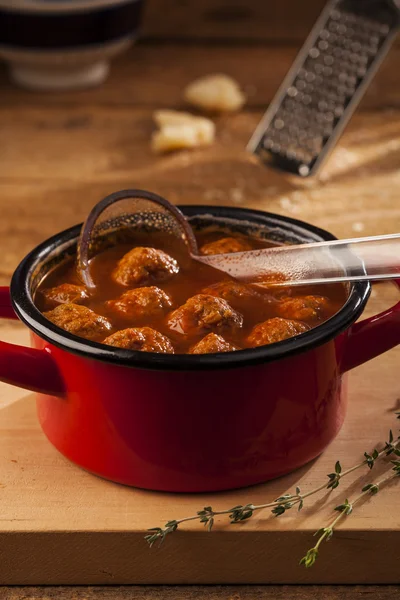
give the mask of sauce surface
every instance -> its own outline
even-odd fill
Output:
[[[121,244],[98,253],[91,261],[91,273],[96,286],[95,291],[89,294],[78,278],[74,259],[66,260],[51,271],[40,284],[35,296],[35,304],[53,323],[76,335],[99,342],[130,349],[182,354],[225,352],[273,343],[301,333],[327,320],[341,308],[347,299],[345,288],[340,284],[286,288],[260,288],[236,282],[226,275],[196,261],[188,261],[180,248],[171,246],[171,241],[160,235],[137,236],[134,244]],[[201,253],[208,254],[269,247],[274,244],[254,238],[219,230],[199,232],[196,236]],[[141,249],[132,253],[133,248]]]

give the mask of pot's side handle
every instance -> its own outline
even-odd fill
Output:
[[[24,388],[33,391],[61,397],[65,395],[65,387],[57,366],[49,351],[30,348],[4,342],[0,341],[0,380],[9,384]],[[17,319],[12,307],[10,297],[9,288],[5,287],[0,287],[0,318]]]
[[[353,325],[350,331],[349,336],[344,345],[344,353],[340,362],[342,372],[348,371],[366,362],[400,344],[400,301],[395,306],[379,314],[364,320]],[[400,280],[396,280],[395,282],[400,289]]]

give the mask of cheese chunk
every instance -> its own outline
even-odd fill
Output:
[[[184,91],[184,97],[187,102],[197,108],[206,111],[230,112],[239,110],[245,103],[246,99],[237,82],[227,75],[218,74],[203,77],[196,80],[187,86]]]
[[[154,120],[160,129],[153,133],[151,146],[153,150],[158,153],[168,152],[175,150],[193,148],[209,145],[213,143],[215,136],[215,126],[213,122],[207,118],[195,116],[188,113],[170,110],[161,110],[155,112],[153,116]]]

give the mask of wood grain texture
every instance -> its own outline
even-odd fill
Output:
[[[3,588],[2,600],[148,600],[289,600],[312,600],[317,596],[321,600],[394,600],[400,592],[400,588],[396,586],[377,587],[373,586],[353,586],[349,587],[341,586],[330,587],[322,586],[225,586],[213,587],[185,586],[173,587],[165,586],[161,587],[149,586],[144,587],[134,586],[114,586],[110,587],[55,587],[39,588],[35,587],[25,588],[16,587],[12,588]]]
[[[2,242],[2,260],[0,266],[0,281],[6,284],[20,259],[36,244],[60,230],[82,221],[94,203],[112,191],[129,187],[140,187],[160,193],[176,203],[244,206],[275,212],[312,222],[343,238],[366,234],[393,233],[400,229],[400,204],[398,200],[400,177],[400,112],[360,113],[356,115],[318,180],[300,180],[266,168],[246,153],[244,148],[262,113],[245,113],[217,119],[217,142],[210,148],[158,157],[153,155],[149,146],[149,137],[153,127],[150,110],[124,107],[17,107],[0,108],[0,124],[2,139],[0,151],[0,214],[6,216],[0,220],[0,234]]]
[[[298,49],[298,45],[289,45],[281,47],[256,45],[218,44],[204,45],[195,43],[187,44],[142,44],[135,46],[113,63],[110,78],[99,88],[85,91],[57,94],[33,93],[18,89],[8,81],[4,67],[0,73],[0,107],[55,106],[67,108],[71,106],[86,107],[89,113],[93,106],[144,107],[159,107],[184,108],[182,94],[184,86],[197,77],[214,72],[224,72],[238,80],[248,97],[247,109],[265,110],[291,65]],[[388,55],[362,101],[359,110],[372,110],[391,107],[400,107],[400,73],[397,66],[400,60],[400,48],[393,48]],[[72,117],[67,123],[71,131],[83,126],[83,121]]]
[[[146,10],[144,15],[143,34],[152,38],[211,39],[257,41],[263,43],[279,43],[285,40],[302,42],[308,34],[321,11],[326,4],[326,0],[308,0],[304,2],[293,0],[200,0],[147,0]]]
[[[143,35],[153,38],[175,38],[192,39],[205,38],[209,39],[259,41],[263,42],[289,40],[303,41],[325,4],[325,0],[308,0],[306,4],[293,0],[271,0],[267,2],[260,0],[203,0],[199,2],[195,0],[149,0],[146,6],[143,27]]]
[[[265,168],[243,150],[262,113],[261,105],[267,102],[273,86],[257,87],[274,76],[275,63],[283,71],[293,49],[273,50],[269,77],[260,78],[264,65],[262,48],[247,48],[242,63],[238,48],[194,47],[196,59],[182,46],[139,46],[115,65],[111,81],[95,91],[54,95],[30,94],[11,88],[3,77],[0,99],[0,238],[1,242],[0,283],[6,284],[20,259],[41,240],[84,219],[91,206],[104,195],[127,186],[149,188],[178,203],[245,206],[262,209],[310,221],[342,237],[400,231],[400,110],[374,110],[398,103],[398,69],[388,66],[389,79],[356,115],[318,180],[302,181]],[[143,529],[192,512],[211,502],[218,506],[273,498],[299,483],[307,490],[323,480],[338,457],[347,466],[386,436],[400,393],[398,374],[399,352],[398,348],[351,373],[349,416],[339,437],[324,455],[307,467],[276,482],[228,494],[195,496],[153,494],[104,482],[71,465],[52,449],[37,425],[33,398],[19,389],[0,384],[0,538],[0,584],[79,583],[188,583],[299,582],[303,583],[384,582],[399,583],[400,524],[395,486],[362,505],[342,526],[330,544],[325,545],[317,568],[308,572],[299,568],[296,562],[313,541],[312,532],[328,519],[333,505],[359,489],[365,479],[350,479],[334,496],[319,496],[299,517],[293,514],[279,520],[262,513],[238,529],[219,523],[211,536],[193,524],[175,535],[164,548],[148,550],[143,541]],[[245,86],[257,86],[248,111],[217,119],[217,142],[212,148],[155,158],[149,148],[152,107],[181,106],[181,87],[195,75],[209,72],[210,66],[223,70],[226,64]],[[20,592],[21,597],[53,598],[106,598],[110,590],[93,589],[78,591],[60,590],[59,594],[31,588]],[[186,597],[245,598],[268,596],[270,588],[241,588],[236,591],[191,589]],[[395,588],[326,591],[326,598],[388,598]],[[367,310],[371,315],[394,303],[399,295],[387,284],[375,289]],[[17,323],[1,322],[0,339],[27,344],[27,331]],[[135,593],[159,598],[163,590],[135,588]],[[286,588],[273,588],[271,598],[289,597]],[[19,591],[2,588],[0,597],[16,599]],[[166,595],[179,599],[185,590],[171,588]],[[128,598],[132,588],[115,589],[121,598]],[[298,598],[308,598],[297,588]]]

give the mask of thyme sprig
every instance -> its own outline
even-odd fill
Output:
[[[400,460],[392,461],[393,467],[390,475],[385,477],[377,482],[368,484],[363,487],[361,493],[351,502],[347,499],[341,504],[335,507],[335,511],[340,512],[328,526],[320,529],[314,534],[318,539],[315,545],[307,551],[306,555],[300,560],[300,564],[308,568],[313,566],[318,556],[320,550],[320,546],[324,540],[329,541],[332,537],[337,524],[345,517],[350,515],[353,511],[355,505],[361,501],[366,495],[376,495],[384,485],[395,478],[400,476]]]
[[[364,466],[372,469],[377,461],[383,457],[393,455],[400,456],[400,436],[395,440],[392,430],[390,430],[388,440],[379,452],[376,448],[370,453],[364,452],[364,460],[344,471],[340,461],[336,462],[332,473],[327,474],[328,481],[308,492],[302,493],[300,487],[296,487],[294,493],[288,493],[275,499],[274,501],[258,505],[251,503],[244,505],[239,505],[223,510],[215,510],[210,506],[205,507],[192,516],[169,521],[162,527],[150,528],[145,538],[151,548],[156,542],[163,543],[168,534],[175,532],[182,523],[197,520],[205,526],[210,533],[214,525],[216,516],[227,515],[231,524],[239,523],[252,517],[256,511],[271,509],[272,514],[277,517],[282,515],[296,505],[299,511],[303,508],[305,499],[325,489],[332,490],[337,488],[344,477]],[[301,563],[311,567],[312,556],[315,555],[314,562],[317,555],[319,546],[324,539],[330,539],[337,522],[344,516],[340,514],[329,527],[325,528],[315,547],[311,549],[304,559],[308,561]],[[400,412],[395,414],[400,420]],[[359,500],[355,499],[351,507]],[[350,510],[350,505],[345,509]],[[373,493],[368,489],[367,493]]]

